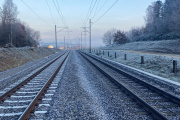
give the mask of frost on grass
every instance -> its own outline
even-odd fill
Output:
[[[104,50],[104,55],[102,54],[93,53],[93,54],[97,54],[98,56],[106,58],[123,64],[148,72],[162,77],[167,78],[174,81],[179,82],[180,82],[179,75],[180,77],[180,56],[176,55],[171,55],[154,53],[133,51],[119,50],[110,50],[109,52],[110,54],[108,58],[108,50]],[[177,73],[173,73],[173,60],[177,60],[178,63],[177,68],[178,66],[178,71]],[[144,57],[145,64],[141,64],[141,56],[145,56]],[[114,55],[115,51],[117,54],[117,58],[115,59]],[[124,57],[125,53],[127,55],[127,59],[126,61]]]
[[[105,49],[120,50],[132,50],[147,51],[157,52],[172,53],[180,53],[180,40],[178,39],[176,40],[170,40],[154,41],[143,41],[128,43],[121,45],[113,45],[113,47],[111,46],[102,47],[101,49]]]
[[[14,68],[18,67],[22,65],[31,61],[36,60],[42,58],[51,54],[53,54],[58,51],[60,51],[55,49],[41,48],[42,47],[36,48],[24,47],[22,48],[0,48],[0,75],[1,73],[1,72]]]

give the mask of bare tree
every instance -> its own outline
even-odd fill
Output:
[[[174,11],[171,17],[172,19],[172,21],[174,24],[172,28],[173,29],[175,30],[173,31],[179,31],[180,33],[180,8],[179,8],[175,11]]]
[[[5,2],[4,2],[1,16],[2,24],[3,33],[1,34],[3,34],[2,37],[4,39],[1,39],[1,43],[4,44],[10,42],[10,38],[12,38],[12,25],[15,24],[15,23],[17,19],[18,12],[17,7],[13,2],[13,0],[5,0]]]
[[[26,36],[25,26],[19,21],[15,23],[15,25],[14,23],[12,27],[13,35],[13,45],[17,47],[21,47],[26,46],[25,38]]]
[[[36,31],[32,29],[28,26],[26,25],[25,29],[26,28],[25,32],[26,30],[26,43],[28,46],[37,47],[39,45],[40,37],[40,32],[38,31]]]
[[[114,35],[114,42],[113,40],[114,44],[123,44],[128,42],[128,39],[124,31],[122,31],[118,30]]]
[[[103,39],[104,44],[109,45],[113,44],[114,38],[114,34],[116,31],[117,30],[113,28],[113,29],[107,31],[104,35],[102,39]]]
[[[137,28],[139,27],[136,28],[132,28],[128,33],[127,31],[126,35],[131,43],[132,42],[133,42],[135,38],[136,38],[144,34],[145,34],[145,29],[146,28],[142,27]]]
[[[32,35],[33,39],[33,46],[36,47],[39,45],[40,37],[40,32],[38,31],[33,31],[33,37]]]
[[[145,19],[146,25],[145,23],[145,28],[141,29],[136,29],[138,28],[132,29],[127,34],[131,41],[139,41],[162,40],[179,39],[180,37],[180,0],[165,0],[165,2],[163,4],[161,0],[157,0],[150,5],[149,5],[146,11],[146,15]]]
[[[158,1],[151,3],[153,4],[149,6],[146,11],[146,15],[145,19],[146,23],[146,28],[148,31],[148,32],[152,33],[156,33],[156,34],[161,31],[160,30],[159,28],[161,27],[160,25],[162,24],[159,24],[162,18],[162,9],[163,3],[159,0]]]
[[[5,0],[3,5],[2,10],[0,8],[0,16],[1,20],[0,27],[0,46],[3,46],[8,43],[11,43],[16,47],[32,46],[37,47],[39,44],[40,36],[40,32],[32,29],[27,25],[24,23],[23,23],[18,19],[17,18],[18,12],[17,7],[13,2],[13,0]]]
[[[15,22],[17,19],[18,12],[17,7],[13,2],[13,0],[5,0],[3,7],[1,19],[2,19],[2,23],[6,25],[8,25],[14,23],[15,23]]]

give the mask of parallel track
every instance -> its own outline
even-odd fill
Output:
[[[47,64],[40,69],[36,72],[20,83],[19,84],[8,91],[1,96],[0,97],[0,102],[1,100],[0,107],[0,119],[6,120],[13,119],[17,119],[22,120],[27,119],[34,108],[38,103],[39,100],[44,93],[45,91],[53,80],[68,56],[69,54],[69,52],[65,52],[58,57]],[[59,59],[63,59],[61,60],[58,62]],[[57,65],[58,63],[58,67]],[[48,75],[48,79],[47,77]]]
[[[180,119],[180,99],[170,94],[165,92],[158,88],[146,82],[141,80],[136,77],[129,74],[125,71],[123,71],[117,67],[115,67],[109,63],[106,62],[101,59],[94,56],[86,53],[80,52],[81,55],[87,60],[103,74],[108,78],[116,85],[121,89],[123,90],[133,99],[141,106],[150,114],[155,118],[159,120],[178,119]]]

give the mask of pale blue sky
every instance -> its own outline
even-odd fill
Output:
[[[110,29],[114,28],[126,31],[134,27],[139,27],[144,25],[144,20],[145,12],[147,8],[154,0],[119,0],[110,11],[102,18],[96,23],[92,27],[92,45],[95,46],[102,45],[102,37],[105,32]],[[53,0],[47,0],[49,4],[50,8],[52,12],[52,17],[49,10],[47,5],[46,0],[23,0],[26,4],[38,14],[44,21],[43,21],[38,17],[23,4],[21,0],[14,0],[14,3],[17,5],[19,13],[18,18],[19,18],[26,23],[32,28],[41,32],[41,36],[42,42],[54,42],[54,26],[55,24],[60,27],[64,27],[63,23],[54,5]],[[56,0],[59,2],[60,8],[63,14],[65,21],[71,32],[69,34],[69,42],[76,43],[78,38],[79,38],[82,31],[81,27],[83,27],[83,23],[87,15],[92,0]],[[96,21],[116,0],[107,0],[107,2],[98,14],[92,20],[92,22]],[[99,10],[106,0],[101,0],[97,0],[94,9],[91,14],[90,18],[94,17],[95,11]],[[67,32],[58,32],[58,43],[63,42],[64,35],[67,39],[68,35]],[[0,0],[1,7],[4,1],[5,0]],[[96,0],[93,0],[93,6],[94,4]],[[58,28],[59,31],[62,28]],[[87,41],[89,40],[87,35]],[[53,22],[53,17],[55,22]],[[88,27],[88,23],[87,25],[86,27]],[[98,2],[99,1],[99,5]]]

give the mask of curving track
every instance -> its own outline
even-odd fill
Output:
[[[180,100],[179,98],[164,91],[144,81],[143,81],[135,76],[130,75],[128,72],[122,70],[108,62],[101,59],[92,55],[86,54],[88,53],[79,52],[81,55],[105,76],[112,82],[121,89],[134,100],[144,109],[151,115],[156,119],[161,120],[169,120],[167,119],[179,120],[180,118]]]
[[[65,52],[60,55],[60,56],[41,67],[36,70],[36,72],[35,72],[28,77],[17,85],[7,91],[2,95],[0,97],[0,119],[5,120],[11,120],[15,119],[23,120],[28,118],[30,114],[34,109],[38,103],[38,101],[39,101],[46,90],[48,88],[49,91],[52,91],[57,88],[53,86],[57,84],[58,83],[53,83],[52,85],[51,84],[52,82],[56,76],[69,54],[69,52]],[[53,87],[48,87],[51,85],[51,86]],[[50,95],[52,94],[47,94]]]

